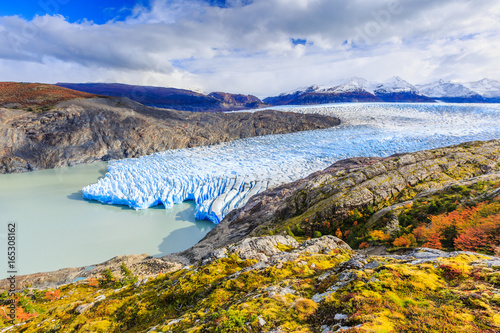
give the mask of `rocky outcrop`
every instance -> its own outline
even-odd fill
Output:
[[[0,109],[0,173],[20,172],[93,162],[93,161],[137,157],[164,150],[216,144],[241,138],[331,127],[339,124],[339,119],[317,115],[304,115],[274,111],[264,111],[252,113],[197,113],[151,108],[124,98],[98,98],[68,101],[58,104],[54,110],[41,113],[35,113],[18,110]]]
[[[233,94],[221,92],[213,92],[207,95],[210,97],[213,97],[221,102],[221,109],[233,110],[244,109],[249,109],[261,107],[266,106],[260,99],[253,95]]]
[[[211,252],[202,259],[202,265],[217,259],[226,258],[231,255],[236,255],[242,259],[255,259],[262,263],[270,261],[271,263],[289,261],[297,259],[301,254],[310,253],[328,253],[334,250],[349,252],[353,251],[344,241],[334,236],[329,235],[314,239],[310,239],[300,244],[291,236],[275,235],[274,236],[254,237],[250,237],[226,247],[222,247]],[[289,251],[282,251],[286,249]]]
[[[66,268],[51,272],[47,272],[16,276],[16,287],[20,289],[30,286],[38,288],[52,288],[89,278],[101,278],[105,270],[110,269],[114,276],[121,277],[121,265],[124,264],[130,269],[141,279],[146,279],[151,276],[155,276],[159,274],[178,270],[184,266],[178,263],[168,262],[159,258],[154,258],[147,254],[141,255],[121,255],[99,264],[73,268]],[[8,290],[8,280],[0,280],[0,290]]]
[[[260,269],[272,265],[296,260],[303,255],[318,253],[325,254],[335,251],[351,254],[353,250],[344,242],[336,237],[328,235],[320,238],[307,240],[300,245],[293,237],[279,235],[262,237],[250,237],[236,243],[219,248],[205,255],[201,262],[192,264],[205,265],[219,259],[235,256],[244,260],[256,260],[256,264],[249,267],[246,271]],[[110,270],[115,277],[122,278],[121,266],[124,265],[138,276],[141,283],[151,277],[189,267],[177,262],[173,262],[143,254],[141,255],[121,255],[99,264],[75,268],[67,268],[56,271],[16,276],[16,286],[20,289],[30,286],[38,288],[57,288],[58,286],[91,278],[100,279],[106,270]],[[9,289],[8,279],[0,280],[0,292]]]

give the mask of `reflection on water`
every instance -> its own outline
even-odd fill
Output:
[[[54,270],[66,267],[76,267],[98,263],[122,254],[138,254],[147,253],[158,256],[187,249],[199,240],[215,226],[211,222],[194,220],[194,203],[186,202],[169,209],[158,206],[147,210],[137,211],[124,206],[113,206],[85,200],[81,197],[81,188],[105,175],[107,167],[105,162],[68,168],[52,169],[20,174],[0,175],[0,242],[5,245],[7,222],[16,222],[18,243],[17,255],[18,273],[23,274]],[[0,278],[5,277],[6,268],[0,267],[2,271]]]

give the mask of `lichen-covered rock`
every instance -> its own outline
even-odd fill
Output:
[[[268,257],[281,252],[279,248],[280,246],[285,246],[291,248],[296,248],[300,245],[293,237],[287,236],[275,235],[277,236],[257,237],[247,238],[227,248],[228,254],[236,254],[243,259],[248,259],[267,260]]]
[[[75,309],[75,313],[76,312],[80,314],[81,314],[85,312],[95,305],[95,303],[93,302],[89,303],[83,304],[78,305]]]
[[[357,255],[333,236],[327,236],[303,242],[299,247],[292,238],[287,236],[272,236],[253,239],[226,246],[215,255],[221,258],[187,268],[141,280],[138,284],[115,289],[114,285],[96,285],[84,280],[59,288],[61,298],[51,299],[43,296],[46,291],[33,291],[34,298],[28,299],[26,293],[16,294],[29,309],[37,309],[38,313],[30,312],[31,319],[22,323],[19,318],[9,332],[39,332],[64,331],[69,327],[91,332],[183,332],[190,331],[209,332],[213,331],[230,332],[246,331],[259,332],[321,332],[329,329],[362,332],[383,332],[420,331],[423,326],[427,331],[472,332],[496,332],[500,330],[500,289],[500,267],[495,266],[498,258],[470,252],[447,252],[419,247],[403,255],[373,256]],[[265,254],[267,261],[255,261],[255,253]],[[0,329],[11,325],[0,317]],[[247,255],[252,259],[242,259],[237,253]]]
[[[205,256],[202,261],[204,264],[216,259],[224,258],[234,254],[238,255],[242,259],[255,259],[261,261],[267,261],[270,256],[283,252],[279,249],[285,247],[291,249],[297,248],[300,244],[292,237],[288,236],[274,235],[276,236],[258,237],[254,237],[245,239],[226,248],[219,248]]]
[[[76,280],[92,278],[101,278],[104,271],[108,269],[111,270],[112,274],[118,277],[122,276],[121,265],[123,264],[139,277],[145,277],[143,282],[147,281],[146,277],[178,270],[182,268],[182,264],[175,262],[169,262],[159,258],[154,258],[145,253],[141,255],[123,255],[115,257],[102,263],[90,266],[74,268],[67,268],[51,272],[47,272],[16,276],[16,283],[19,288],[30,286],[38,288],[56,288],[61,285],[70,283]],[[8,290],[8,280],[0,280],[0,290]]]
[[[340,239],[334,236],[326,235],[318,238],[307,240],[300,245],[295,252],[300,253],[328,253],[333,250],[338,250],[351,251],[350,246]]]

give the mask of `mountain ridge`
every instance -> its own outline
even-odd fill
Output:
[[[306,88],[301,88],[263,99],[263,102],[275,105],[293,105],[346,102],[427,102],[478,103],[495,103],[500,102],[500,81],[485,79],[473,82],[457,83],[442,80],[420,85],[413,85],[398,76],[394,76],[382,82],[370,82],[363,78],[355,77],[338,81],[327,86],[311,85]]]
[[[149,86],[130,85],[118,83],[56,83],[57,86],[99,95],[115,97],[125,97],[147,106],[184,111],[192,111],[211,112],[246,109],[256,108],[263,105],[262,101],[258,98],[252,95],[233,94],[221,92],[213,92],[207,95],[197,92],[185,89]]]

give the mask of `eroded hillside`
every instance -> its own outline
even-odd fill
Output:
[[[151,108],[124,98],[97,98],[66,101],[58,104],[50,111],[36,113],[10,109],[0,109],[0,173],[20,172],[58,167],[103,160],[137,157],[164,150],[215,144],[242,138],[332,127],[341,122],[336,118],[317,115],[304,115],[274,111],[264,111],[252,113],[211,114]]]

